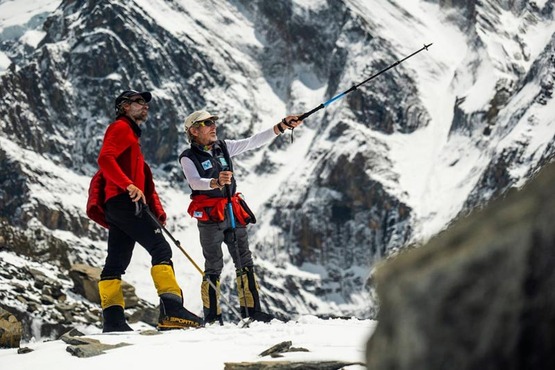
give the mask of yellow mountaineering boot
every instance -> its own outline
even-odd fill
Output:
[[[183,307],[182,292],[176,280],[173,268],[170,264],[160,264],[152,266],[151,270],[151,274],[160,299],[160,311],[158,329],[165,330],[178,329],[203,326],[203,322],[201,318],[192,313]]]
[[[237,284],[240,307],[242,317],[244,318],[248,317],[255,321],[268,322],[272,321],[275,317],[273,315],[263,312],[260,307],[259,290],[259,286],[254,273],[254,269],[252,266],[246,267],[236,271],[237,275]]]
[[[201,294],[203,305],[204,320],[205,324],[209,324],[217,322],[221,325],[223,325],[223,321],[219,302],[220,296],[220,281],[218,275],[205,275],[202,282],[201,287]],[[210,285],[209,281],[213,283],[216,288],[216,290]]]
[[[99,293],[100,295],[103,318],[103,332],[131,331],[133,330],[126,322],[124,311],[124,303],[123,292],[121,286],[121,280],[118,278],[109,278],[104,280],[100,280],[98,283]]]

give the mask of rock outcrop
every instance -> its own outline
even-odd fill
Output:
[[[555,163],[545,169],[520,191],[512,191],[503,199],[499,199],[484,209],[461,220],[424,246],[406,252],[378,267],[375,277],[380,304],[377,328],[367,344],[367,369],[425,370],[442,369],[555,369],[555,289],[555,255],[553,251],[555,244]]]
[[[22,337],[22,326],[18,319],[13,315],[9,312],[5,310],[0,307],[0,348],[18,348],[20,344]]]

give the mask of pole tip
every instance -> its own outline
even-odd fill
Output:
[[[427,52],[428,50],[428,48],[432,45],[434,44],[432,43],[428,44],[424,44],[424,48]]]

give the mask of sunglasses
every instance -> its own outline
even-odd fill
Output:
[[[197,126],[206,127],[210,127],[216,124],[215,120],[209,119],[201,121],[197,122],[195,122],[196,127]]]
[[[127,100],[131,103],[136,103],[142,106],[144,106],[148,104],[144,99],[140,98],[139,99],[131,100],[132,99]]]

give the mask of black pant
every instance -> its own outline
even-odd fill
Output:
[[[105,205],[105,213],[107,222],[110,226],[108,240],[108,251],[104,268],[101,274],[101,278],[113,277],[118,278],[122,276],[130,263],[135,243],[137,242],[145,248],[151,256],[151,260],[152,266],[164,262],[170,262],[172,257],[172,251],[170,246],[163,236],[162,231],[146,212],[142,212],[139,217],[135,215],[136,210],[136,206],[127,193],[123,193],[108,200]]]

